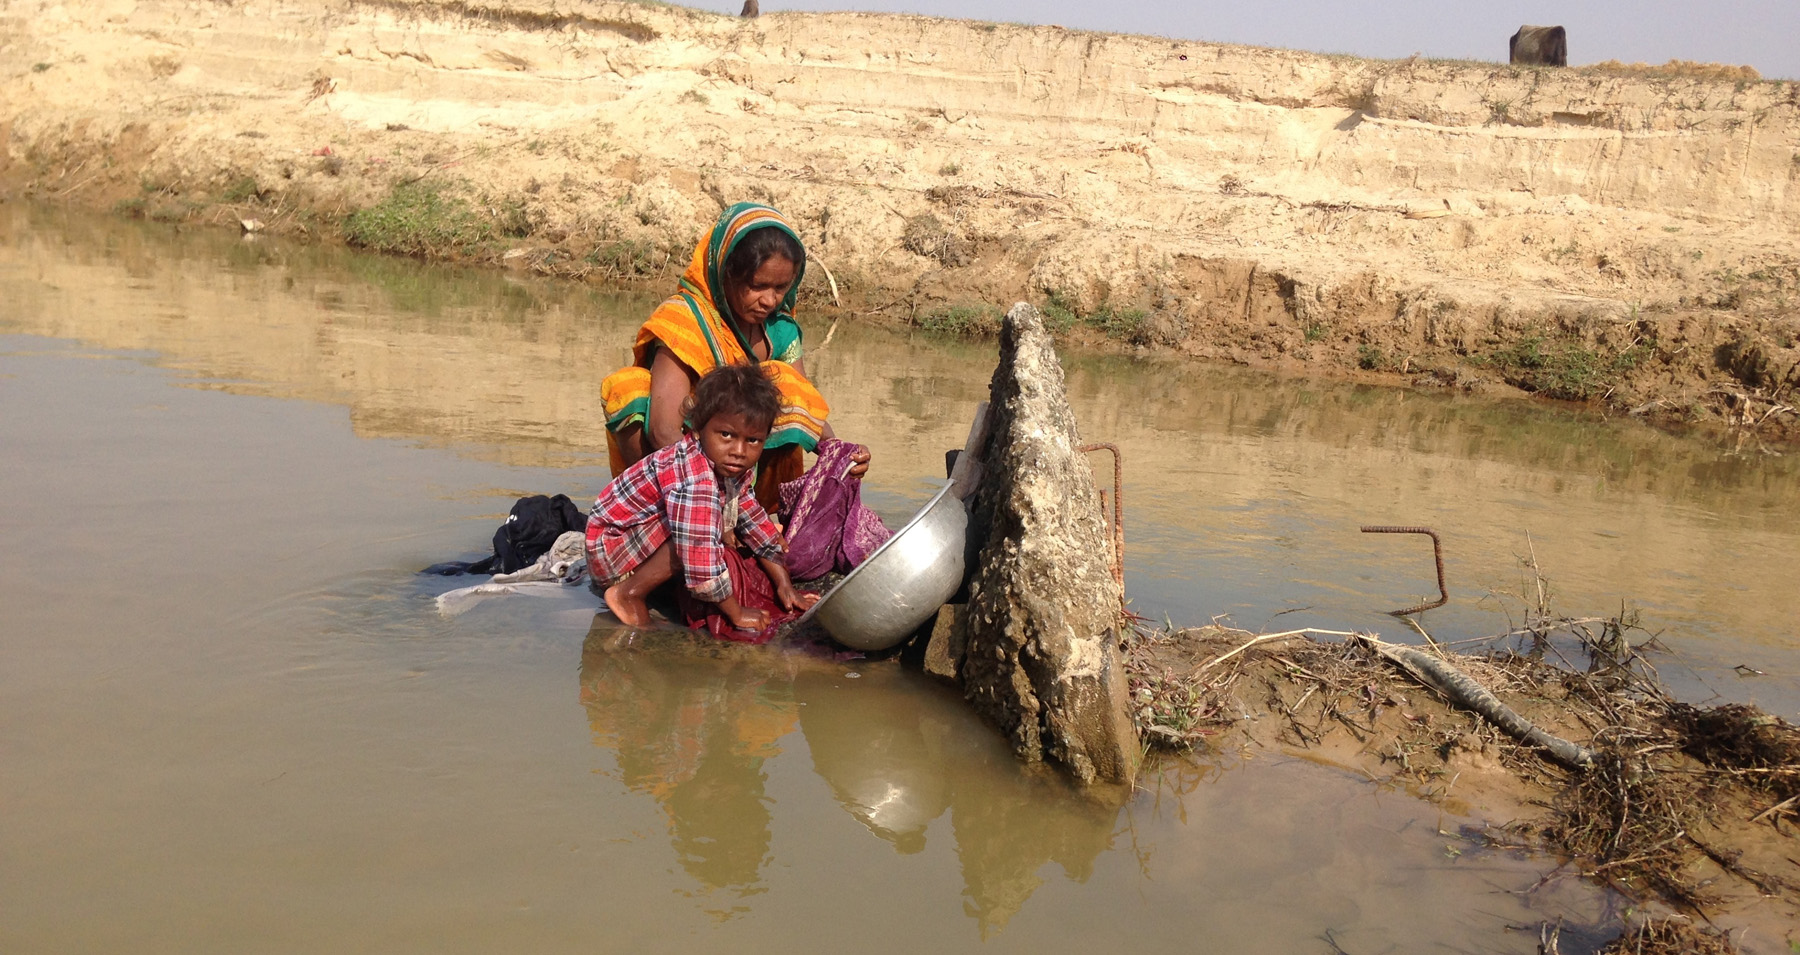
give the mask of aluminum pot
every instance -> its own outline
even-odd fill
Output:
[[[962,500],[950,494],[951,485],[945,484],[911,520],[808,610],[801,620],[815,619],[837,641],[851,648],[870,651],[885,650],[900,643],[929,618],[961,587],[965,572],[964,551],[968,517]]]

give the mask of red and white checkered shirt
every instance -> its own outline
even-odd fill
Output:
[[[751,481],[728,482],[721,479],[701,450],[697,439],[692,434],[639,460],[610,483],[597,498],[586,529],[586,554],[591,576],[600,586],[609,586],[640,565],[666,541],[672,542],[676,563],[689,591],[698,599],[717,604],[733,592],[723,553],[722,533],[733,512],[737,540],[759,556],[780,561],[783,557],[778,529],[755,499]]]

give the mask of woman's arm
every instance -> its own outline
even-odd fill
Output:
[[[658,347],[654,355],[651,368],[650,405],[649,418],[645,432],[645,454],[681,440],[683,432],[683,407],[698,377],[684,364],[665,348]]]
[[[849,477],[862,478],[868,470],[872,455],[869,451],[865,450],[852,455],[852,466],[848,473]],[[836,439],[836,435],[829,421],[822,423],[821,439]],[[790,363],[803,377],[807,377],[802,358]]]

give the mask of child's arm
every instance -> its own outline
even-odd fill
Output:
[[[787,545],[782,530],[756,500],[746,484],[744,492],[740,498],[737,526],[737,536],[739,544],[758,556],[784,561]]]
[[[716,605],[737,627],[750,628],[757,618],[757,612],[745,609],[735,599],[721,539],[718,488],[708,472],[698,478],[679,482],[664,491],[663,506],[664,525],[689,593],[698,600]]]
[[[819,594],[797,592],[790,581],[785,564],[780,561],[766,557],[759,556],[758,561],[770,578],[775,587],[775,595],[777,600],[784,609],[791,611],[806,610],[819,600]]]
[[[819,598],[812,594],[801,595],[796,592],[789,577],[785,563],[786,543],[770,517],[755,499],[747,481],[743,486],[739,500],[738,537],[740,542],[753,552],[774,585],[776,598],[780,606],[789,611],[802,610],[811,606]]]

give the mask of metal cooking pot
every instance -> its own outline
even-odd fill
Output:
[[[946,483],[912,519],[809,609],[800,622],[814,618],[837,641],[856,650],[884,650],[897,645],[929,618],[961,587],[965,572],[964,551],[968,517],[962,500],[950,494],[951,485]]]

